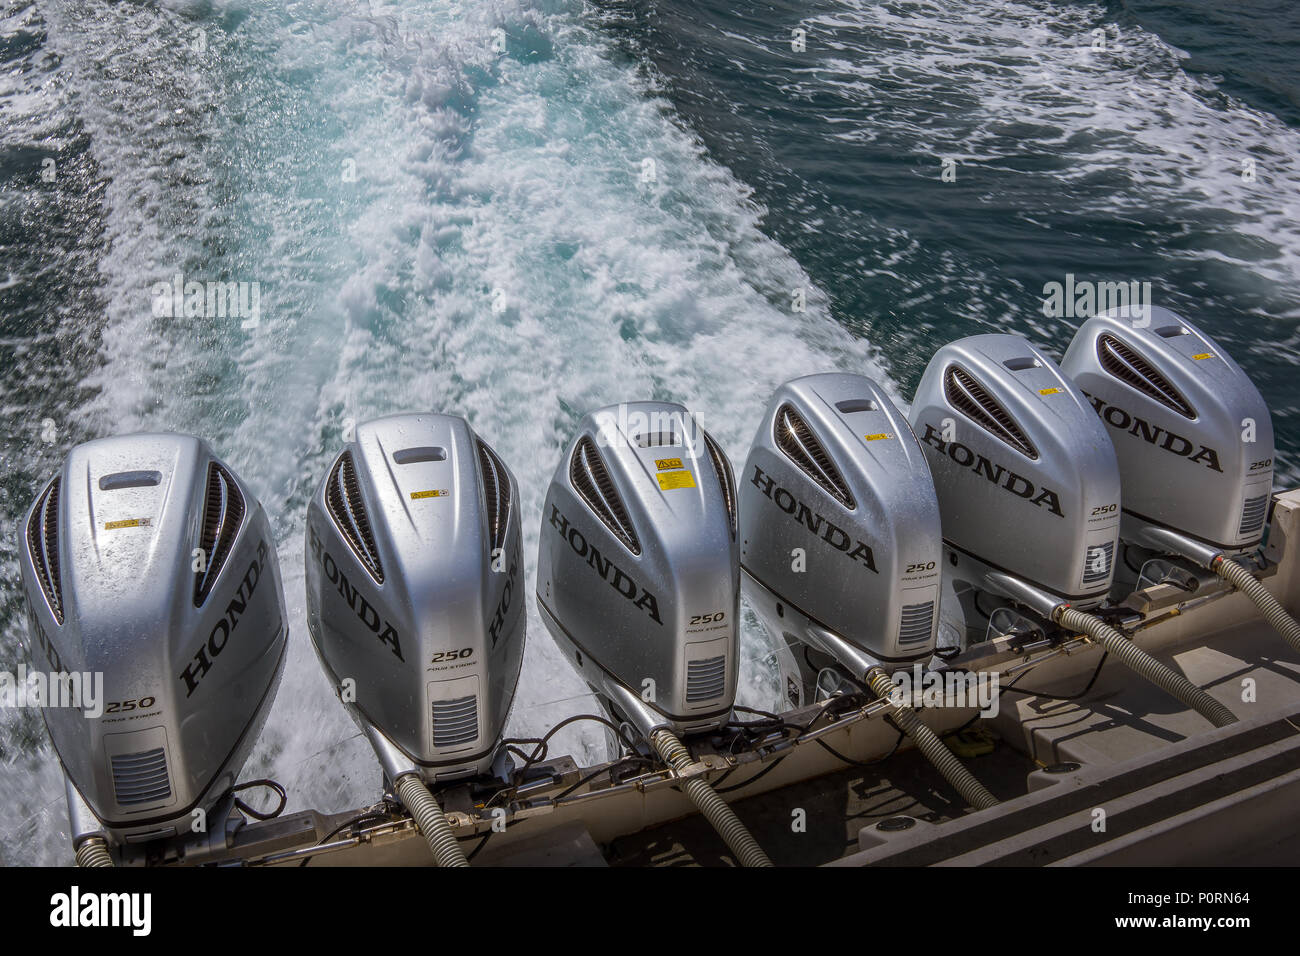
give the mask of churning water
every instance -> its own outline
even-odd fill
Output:
[[[0,7],[0,354],[5,426],[0,443],[0,670],[17,667],[23,626],[14,525],[72,443],[111,433],[164,428],[201,434],[252,485],[273,518],[290,612],[291,648],[275,708],[244,776],[272,775],[289,789],[291,808],[343,809],[375,799],[378,767],[329,689],[307,641],[301,552],[305,506],[352,422],[395,411],[433,409],[464,414],[515,470],[524,500],[526,561],[534,560],[544,487],[578,418],[595,406],[643,397],[685,402],[739,462],[771,390],[794,375],[834,368],[878,377],[903,400],[935,347],[959,335],[1009,327],[1059,355],[1072,327],[1042,314],[1042,285],[1066,277],[1152,281],[1156,296],[1220,338],[1271,401],[1279,437],[1280,485],[1300,477],[1297,263],[1300,253],[1300,85],[1282,33],[1300,33],[1291,3],[1257,3],[1228,23],[1210,4],[958,0],[769,2],[739,15],[719,0],[589,5],[576,0],[386,2],[361,0],[48,0]],[[61,778],[37,711],[0,710],[0,861],[68,862]],[[509,732],[534,734],[594,704],[529,607],[529,642]],[[230,318],[154,316],[152,288],[178,274],[192,280],[258,283],[262,316],[254,329]],[[746,627],[741,701],[762,707],[776,701],[766,637]],[[556,740],[583,763],[604,758],[603,730],[575,724]],[[955,181],[941,180],[942,160],[955,159]]]

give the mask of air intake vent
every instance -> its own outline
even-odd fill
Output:
[[[659,447],[676,447],[682,445],[682,441],[676,433],[668,431],[659,431],[638,434],[635,439],[638,446],[642,448]]]
[[[578,442],[572,457],[569,476],[573,486],[591,510],[597,514],[617,538],[635,555],[640,555],[641,549],[634,528],[593,441],[585,437]]]
[[[55,477],[47,487],[33,510],[27,530],[27,544],[30,558],[37,573],[40,585],[52,614],[61,626],[64,621],[64,616],[61,589],[58,541],[58,516],[61,478]]]
[[[903,646],[924,644],[930,640],[932,632],[934,601],[903,606],[900,617],[898,643]]]
[[[976,380],[959,367],[952,365],[946,371],[944,381],[945,396],[948,402],[967,417],[1028,458],[1037,460],[1038,453],[1025,434],[1009,415]]]
[[[703,437],[715,471],[718,477],[729,517],[732,540],[736,539],[738,524],[734,476],[730,463],[723,451],[709,435],[701,429],[701,433]]]
[[[171,794],[166,757],[163,747],[132,754],[111,756],[111,768],[116,802],[122,806],[151,803],[167,799]]]
[[[384,579],[382,566],[356,476],[351,452],[345,451],[337,461],[326,488],[326,501],[330,514],[358,558],[377,582],[382,584]]]
[[[689,661],[687,667],[687,684],[686,699],[688,703],[697,703],[715,699],[723,695],[726,685],[726,655],[722,655],[702,660]]]
[[[211,462],[209,468],[206,495],[199,545],[205,560],[205,569],[195,573],[194,604],[197,608],[205,602],[232,548],[246,511],[245,503],[231,474],[215,462]]]
[[[1186,418],[1194,419],[1196,414],[1190,405],[1172,385],[1149,363],[1123,342],[1114,336],[1103,334],[1097,339],[1097,355],[1103,369],[1113,376]]]
[[[1268,495],[1263,495],[1258,497],[1247,499],[1243,508],[1239,530],[1239,536],[1252,536],[1258,534],[1262,529],[1267,511]]]
[[[433,746],[438,747],[449,747],[472,742],[479,737],[477,696],[472,695],[456,699],[432,702],[432,713]]]
[[[511,505],[509,476],[503,463],[485,443],[480,440],[477,444],[482,474],[482,479],[491,543],[490,548],[494,552],[504,548]]]
[[[1083,583],[1084,587],[1100,584],[1105,582],[1110,573],[1114,546],[1114,542],[1107,542],[1101,545],[1090,545],[1085,549]]]
[[[840,473],[812,431],[790,404],[785,404],[778,410],[774,423],[774,440],[778,447],[802,470],[829,494],[848,510],[854,510],[856,506],[853,497]]]

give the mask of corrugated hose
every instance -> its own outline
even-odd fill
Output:
[[[997,805],[998,799],[978,781],[932,729],[922,722],[910,705],[895,706],[893,716],[900,730],[913,740],[919,750],[950,784],[974,807],[983,810]],[[878,697],[892,701],[895,685],[883,668],[873,667],[866,675],[867,684]]]
[[[1237,718],[1229,709],[1179,674],[1144,651],[1118,631],[1093,616],[1063,604],[1058,607],[1054,614],[1056,621],[1066,629],[1087,635],[1122,663],[1203,716],[1216,727],[1223,727],[1236,722]]]
[[[113,867],[114,863],[105,840],[97,835],[85,839],[77,845],[75,852],[77,867]]]
[[[416,821],[419,830],[427,841],[437,865],[445,867],[468,867],[469,863],[450,827],[437,801],[416,773],[408,773],[400,777],[395,786],[398,797]]]
[[[1253,602],[1260,610],[1262,615],[1295,650],[1300,651],[1300,624],[1247,568],[1238,562],[1220,554],[1210,565],[1211,570]]]
[[[743,867],[772,867],[772,863],[745,826],[718,793],[700,776],[680,778],[679,785],[723,839]],[[650,739],[657,752],[670,767],[681,774],[695,762],[682,742],[671,730],[660,728],[651,733]]]

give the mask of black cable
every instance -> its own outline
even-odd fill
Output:
[[[789,739],[791,729],[802,731],[804,729],[788,721],[785,717],[765,711],[737,705],[732,710],[759,716],[759,720],[742,722],[731,720],[724,727],[736,729],[727,748],[727,754],[733,757],[736,753],[736,745],[744,738],[747,745],[746,749],[752,751],[761,740],[768,736],[770,732],[779,731],[784,739]]]
[[[1016,690],[1030,695],[1059,700],[1072,700],[1086,695],[1095,682],[1106,659],[1108,652],[1104,651],[1098,665],[1086,687],[1079,694],[1066,697],[1057,697],[1053,695],[1037,694],[1035,692],[1019,688],[1015,685],[1033,668],[1026,670],[1013,679],[1012,683],[999,689],[999,697],[1010,690]],[[982,712],[977,712],[968,721],[956,728],[942,734],[941,739],[961,734],[978,721],[982,717]]]
[[[496,832],[500,832],[491,827],[480,836],[474,833],[464,836],[457,837],[458,842],[464,843],[476,839],[480,840],[477,844],[470,852],[466,854],[466,861],[469,862],[485,847],[489,840]],[[505,828],[508,829],[513,823],[506,823]]]
[[[823,716],[832,711],[838,711],[842,707],[848,709],[856,708],[860,702],[860,695],[856,694],[833,695],[825,701],[819,711],[804,725],[791,722],[786,717],[755,709],[736,705],[733,710],[754,714],[763,718],[763,722],[742,723],[730,722],[727,726],[735,726],[744,729],[756,729],[763,726],[769,726],[786,731],[794,730],[801,734],[809,732]],[[837,712],[833,715],[837,718],[841,715]],[[732,750],[734,754],[734,740]]]
[[[620,765],[631,762],[654,766],[654,761],[639,754],[624,757],[609,765],[603,766],[591,772],[577,781],[552,799],[557,802],[588,782],[606,772],[610,773],[612,784],[614,780],[613,774]]]
[[[564,719],[552,727],[546,734],[539,738],[509,738],[500,742],[508,751],[520,757],[525,762],[513,774],[515,781],[510,787],[498,791],[484,803],[484,807],[489,806],[503,794],[508,793],[512,796],[517,792],[523,774],[536,763],[544,760],[549,751],[548,741],[560,730],[572,723],[584,720],[591,720],[607,726],[634,752],[632,756],[621,758],[620,763],[634,759],[653,766],[653,762],[636,753],[636,744],[627,736],[622,727],[600,715],[590,714],[577,714]],[[360,822],[374,818],[383,819],[387,815],[373,811],[366,811],[341,824],[316,845],[321,845],[343,830]],[[285,792],[280,785],[268,780],[250,781],[234,789],[243,789],[257,785],[271,786],[279,792],[282,799],[280,806],[271,817],[283,810],[286,799]],[[483,839],[466,858],[470,859],[483,848],[493,831],[489,829]],[[559,795],[564,796],[583,783],[609,768],[602,768]],[[534,748],[531,754],[524,753],[516,744],[533,744]],[[299,866],[306,866],[313,856],[307,856]],[[250,810],[251,814],[261,819],[270,819]],[[472,836],[457,839],[472,839]]]
[[[765,727],[784,731],[788,740],[790,730],[796,731],[800,734],[808,733],[823,717],[832,712],[837,719],[841,709],[853,709],[860,705],[860,695],[849,694],[831,696],[805,725],[793,723],[784,716],[754,708],[737,705],[732,710],[757,716],[762,720],[747,723],[729,722],[728,726],[736,727],[741,731],[733,739],[729,752],[734,753],[735,744],[745,732]],[[744,788],[760,779],[785,760],[787,756],[781,756],[753,776],[741,782],[724,787],[718,785],[736,771],[737,767],[729,768],[713,785],[714,792],[725,793]],[[817,742],[840,759],[851,764],[855,762],[839,754],[819,739]],[[889,756],[896,752],[902,737],[900,730],[900,741],[896,742]]]
[[[512,738],[501,741],[503,746],[525,762],[512,775],[515,781],[512,786],[497,791],[483,804],[487,808],[504,795],[516,795],[523,772],[546,757],[550,738],[568,724],[583,720],[591,720],[609,727],[633,753],[608,766],[599,768],[581,778],[554,798],[559,801],[604,772],[612,774],[618,765],[630,760],[654,767],[653,761],[636,753],[637,747],[620,726],[600,715],[578,714],[564,719],[539,738]],[[739,705],[733,706],[733,711],[754,715],[760,720],[747,722],[729,721],[726,726],[737,730],[729,749],[734,754],[736,742],[751,732],[763,730],[781,730],[789,739],[789,732],[808,733],[828,712],[839,718],[838,709],[859,707],[861,693],[831,696],[805,725],[796,724],[775,713]],[[764,776],[784,760],[783,755],[748,780],[724,788],[714,787],[716,792],[727,792],[748,786]],[[873,764],[855,761],[843,756],[819,739],[818,744],[849,765],[868,766]],[[533,748],[531,755],[519,749],[515,744],[532,744]],[[738,768],[732,766],[719,779],[718,783],[728,778]],[[903,736],[901,730],[899,739],[884,760],[896,752]],[[472,852],[477,853],[487,838]],[[853,681],[861,687],[861,682]]]
[[[774,722],[784,724],[785,720],[782,716],[769,712],[754,708],[738,705],[733,705],[733,711],[756,715],[769,722]]]
[[[484,807],[490,806],[506,793],[512,798],[517,792],[524,773],[535,764],[544,760],[549,752],[549,740],[560,730],[572,723],[585,720],[595,721],[613,730],[617,737],[635,753],[637,749],[636,743],[626,735],[622,727],[601,715],[589,714],[577,714],[564,719],[555,725],[540,738],[512,738],[501,741],[508,751],[520,757],[525,762],[511,774],[514,781],[510,787],[499,790],[486,801]],[[520,743],[535,745],[531,754],[526,754],[513,745]]]
[[[338,825],[317,843],[316,848],[325,845],[335,836],[344,830],[355,826],[363,822],[388,820],[389,814],[385,811],[370,808]],[[299,866],[304,868],[313,859],[314,853],[303,859]]]
[[[473,859],[484,847],[495,831],[488,829],[485,833],[480,841],[473,850],[466,855],[467,862]]]
[[[381,811],[371,810],[355,816],[336,827],[315,845],[321,846],[327,843],[335,836],[343,830],[364,822],[384,820],[388,818],[388,813]]]
[[[809,722],[805,729],[805,732],[812,729],[823,716],[830,714],[837,720],[844,716],[844,711],[860,708],[864,703],[864,694],[845,694],[830,697],[819,712]]]
[[[838,759],[851,766],[860,767],[871,767],[887,761],[895,755],[905,736],[904,732],[900,729],[894,745],[888,753],[871,761],[858,761],[844,756],[820,738],[814,741],[820,746]],[[891,726],[896,726],[890,720]]]
[[[501,742],[508,746],[520,743],[536,743],[533,753],[526,761],[519,773],[545,758],[548,752],[548,741],[560,730],[572,723],[584,720],[596,721],[610,728],[631,750],[636,751],[636,743],[625,734],[621,726],[601,715],[589,714],[577,714],[564,719],[555,725],[541,738],[511,738]],[[522,751],[514,750],[518,753],[522,756]]]
[[[824,716],[830,714],[837,719],[842,715],[840,711],[848,709],[855,709],[861,705],[860,695],[847,694],[831,696],[804,726],[798,725],[778,717],[786,729],[796,728],[801,734],[810,732]],[[905,735],[887,715],[884,719],[898,731],[899,735],[889,753],[872,761],[866,762],[854,760],[843,755],[819,738],[815,742],[838,759],[851,766],[867,767],[876,765],[892,757],[897,751]],[[759,773],[745,781],[725,788],[714,786],[715,791],[721,793],[743,788],[756,781],[786,758],[781,757]],[[733,709],[768,717],[777,716],[750,708],[737,707]],[[726,778],[736,768],[732,768],[719,781]]]
[[[774,761],[747,780],[725,787],[720,787],[714,784],[713,788],[716,793],[725,793],[744,788],[754,783],[773,770],[787,758],[783,756]]]
[[[263,778],[242,783],[232,787],[231,792],[233,794],[255,787],[265,787],[274,791],[279,797],[278,806],[272,811],[264,813],[253,808],[237,797],[234,797],[234,805],[242,812],[260,821],[277,818],[287,805],[287,795],[284,787],[273,780]]]
[[[1023,675],[1018,676],[1011,684],[1000,690],[999,695],[1008,691],[1013,690],[1027,695],[1040,697],[1045,699],[1059,701],[1070,701],[1078,699],[1084,696],[1090,691],[1100,674],[1110,652],[1104,650],[1097,666],[1087,684],[1079,693],[1071,695],[1054,695],[1016,687],[1015,684]]]
[[[720,784],[730,777],[738,768],[736,765],[726,770],[714,783],[715,789],[718,784]]]

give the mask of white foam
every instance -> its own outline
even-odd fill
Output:
[[[422,407],[463,413],[508,462],[520,480],[530,594],[542,499],[562,445],[583,412],[610,402],[651,397],[684,401],[738,461],[773,388],[792,375],[837,368],[888,378],[873,351],[830,320],[824,298],[787,254],[759,232],[760,211],[746,188],[715,164],[578,15],[581,6],[506,2],[468,5],[319,2],[293,7],[300,21],[258,4],[215,21],[187,3],[182,16],[141,6],[67,1],[50,8],[50,39],[75,77],[95,156],[108,180],[104,215],[112,252],[101,265],[109,314],[97,398],[84,414],[103,433],[170,427],[204,434],[260,495],[276,530],[290,616],[291,648],[277,701],[246,775],[272,774],[289,787],[291,806],[338,810],[376,798],[378,767],[326,685],[309,644],[303,610],[302,541],[305,502],[337,450],[343,421]],[[528,643],[510,733],[531,736],[595,704],[548,636],[529,600]],[[147,289],[180,269],[195,277],[260,281],[264,300],[262,326],[249,334],[213,320],[154,320]],[[775,704],[776,686],[761,660],[770,643],[748,628],[740,695],[756,707]],[[604,757],[604,730],[577,724],[556,737],[551,750],[587,762]],[[180,45],[197,21],[206,29],[207,59],[189,57]],[[807,312],[788,308],[795,288],[805,289]],[[656,183],[639,182],[646,158],[655,161]],[[508,34],[508,54],[492,49],[497,27]],[[355,163],[357,182],[341,181],[346,162]],[[494,289],[504,296],[504,312],[492,312]]]
[[[845,1],[840,9],[808,19],[809,55],[816,63],[803,70],[795,91],[834,95],[865,107],[863,123],[842,123],[838,136],[852,143],[891,142],[900,136],[915,144],[915,153],[998,168],[1024,159],[1012,126],[1030,128],[1036,154],[1056,148],[1060,167],[1024,174],[1058,179],[1064,186],[1101,176],[1117,178],[1112,190],[1073,190],[1070,195],[1087,196],[1076,210],[1080,222],[1150,221],[1150,211],[1186,209],[1202,221],[1209,214],[1223,222],[1219,249],[1162,247],[1165,254],[1200,262],[1218,258],[1258,277],[1259,287],[1300,291],[1300,133],[1273,115],[1237,101],[1219,88],[1214,78],[1184,71],[1186,54],[1133,24],[1117,25],[1105,4],[1052,4],[974,0],[908,0],[904,2]],[[890,108],[886,121],[872,107],[881,88],[888,89]],[[1254,158],[1256,182],[1244,182],[1242,160]],[[1093,52],[1094,30],[1105,32],[1106,52]],[[961,84],[941,102],[935,88],[951,90],[956,77]],[[1300,306],[1278,318],[1300,318]]]

